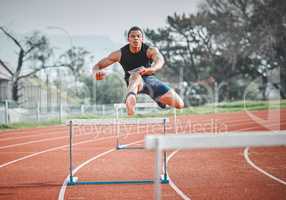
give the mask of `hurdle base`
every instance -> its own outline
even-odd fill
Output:
[[[164,175],[161,175],[160,182],[162,184],[169,184],[169,178],[166,174],[162,174]]]
[[[144,149],[144,147],[142,146],[134,146],[132,147],[131,145],[131,147],[127,145],[119,145],[115,148],[118,150],[131,149]]]
[[[78,183],[78,177],[72,176],[71,175],[67,184],[68,185],[74,185]]]
[[[68,186],[81,185],[106,185],[123,184],[154,184],[154,180],[135,180],[117,181],[80,181],[79,182],[78,177],[71,177],[67,184]],[[163,175],[161,177],[160,183],[163,184],[168,184],[169,182],[169,178]]]
[[[106,185],[123,184],[152,184],[155,182],[152,180],[128,180],[124,181],[79,181],[71,183],[69,181],[68,185],[70,186],[77,185]]]

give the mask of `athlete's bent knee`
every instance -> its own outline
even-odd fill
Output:
[[[184,108],[184,104],[183,100],[179,99],[178,99],[175,106],[177,109],[181,109]]]
[[[132,81],[130,80],[135,81],[141,79],[141,75],[138,73],[133,73],[135,74],[131,74],[129,78],[129,81]]]

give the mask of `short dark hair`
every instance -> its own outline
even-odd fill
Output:
[[[141,28],[137,26],[134,26],[130,28],[127,35],[128,38],[132,30],[133,31],[140,31],[142,34],[143,36],[143,32]]]

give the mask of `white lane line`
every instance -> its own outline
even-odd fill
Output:
[[[169,184],[178,195],[184,200],[190,200],[192,199],[185,194],[185,193],[180,190],[172,180],[169,175],[168,173],[169,179]],[[173,152],[167,157],[167,165],[169,161],[178,151],[179,153],[179,150],[178,150],[177,150]]]
[[[48,141],[60,139],[69,138],[69,136],[62,136],[60,137],[49,138],[38,140],[34,140],[29,142],[21,143],[14,144],[0,147],[0,150],[3,149],[14,147],[18,146],[22,146],[23,145],[36,143]],[[91,133],[82,135],[83,136],[89,136],[94,134],[95,133]]]
[[[25,131],[25,127],[20,133],[17,129],[15,130],[9,130],[9,132],[3,132],[2,134],[0,130],[0,141],[5,140],[5,137],[6,139],[8,135],[9,137],[7,138],[11,139],[16,138],[16,139],[18,138],[30,136],[42,136],[51,133],[56,134],[54,133],[60,132],[67,129],[69,127],[67,126],[58,126],[60,127],[56,127],[52,129],[49,128],[49,127],[38,129],[40,130],[35,129],[31,130],[27,129]],[[43,133],[43,129],[44,131],[48,130],[50,132],[48,133]],[[30,135],[27,135],[28,134]]]
[[[212,120],[214,120],[216,122],[230,123],[234,126],[241,125],[241,124],[246,125],[256,123],[257,125],[257,122],[253,120],[249,117],[245,119],[233,119],[235,120],[231,119],[230,120],[226,119],[216,118],[211,118],[202,120],[194,119],[196,120],[192,120],[190,121],[194,124],[201,123],[208,123]],[[286,120],[281,119],[280,122],[280,123],[282,122],[286,122]],[[180,121],[180,119],[176,119],[178,120],[179,123]]]
[[[72,172],[73,177],[75,173],[83,167],[93,161],[99,158],[112,152],[116,150],[117,149],[113,148],[111,149],[110,149],[102,153],[97,155],[98,156],[93,157],[90,159],[84,162],[75,169]],[[68,175],[64,181],[62,186],[61,187],[58,198],[58,200],[64,200],[65,193],[66,189],[70,176]],[[143,141],[144,140],[138,140],[140,141],[136,141],[125,145],[127,146],[139,143]]]
[[[68,145],[62,145],[64,146],[60,146],[44,150],[45,151],[42,151],[32,154],[19,158],[15,160],[10,161],[6,163],[0,165],[0,168],[2,168],[15,163],[32,157],[49,152],[61,149],[70,146]],[[72,144],[74,145],[72,146],[76,146],[78,145],[87,143],[97,141],[113,138],[115,137],[113,136],[107,136],[109,137],[105,137],[97,139],[88,140]]]
[[[62,137],[47,138],[48,139],[35,140],[23,143],[19,143],[5,146],[0,147],[0,151],[2,149],[6,149],[8,148],[20,146],[28,144],[32,144],[42,142],[54,140],[61,139],[69,137],[70,136],[60,136]]]
[[[0,142],[5,141],[14,140],[28,138],[32,137],[36,137],[40,136],[40,137],[44,135],[44,136],[48,135],[59,134],[63,134],[65,130],[64,130],[61,132],[57,131],[53,132],[51,132],[43,134],[36,134],[32,135],[20,136],[12,137],[2,138],[1,137]]]
[[[72,171],[72,175],[73,175],[82,167],[90,162],[99,158],[103,156],[116,150],[116,149],[112,148],[114,149],[111,149],[100,154],[88,160],[80,165],[75,169]],[[63,185],[62,185],[59,193],[58,200],[64,200],[65,193],[67,185],[69,181],[70,176],[68,175],[64,181]]]
[[[286,182],[276,177],[262,169],[256,165],[255,164],[249,157],[248,150],[249,152],[249,147],[248,147],[244,149],[244,157],[248,164],[250,165],[258,171],[272,179],[282,184],[286,185]]]
[[[276,128],[278,125],[282,125],[282,123],[280,122],[278,123],[273,123],[269,125],[267,125],[267,129],[270,131],[278,131],[276,130],[269,130],[269,128],[274,127]],[[249,127],[241,129],[238,130],[241,131],[246,131],[257,128],[261,128],[260,127],[254,126],[249,126]]]

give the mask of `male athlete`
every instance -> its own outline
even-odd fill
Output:
[[[133,115],[135,112],[136,101],[136,97],[138,93],[143,93],[149,95],[159,106],[163,108],[167,105],[178,108],[179,109],[184,107],[184,103],[177,93],[167,85],[155,77],[154,74],[163,67],[164,63],[164,59],[158,49],[154,47],[150,47],[143,42],[143,31],[139,27],[135,26],[128,31],[128,44],[124,46],[119,50],[113,52],[105,58],[101,59],[98,63],[94,65],[93,70],[93,74],[97,80],[101,80],[106,77],[106,73],[101,69],[103,69],[116,62],[119,62],[122,66],[125,72],[125,80],[128,86],[126,98],[126,106],[128,115]]]

